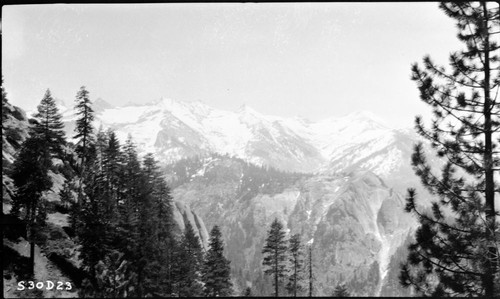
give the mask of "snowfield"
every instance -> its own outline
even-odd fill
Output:
[[[314,172],[327,170],[334,171],[357,163],[379,175],[383,175],[393,170],[400,162],[402,154],[398,148],[393,147],[384,155],[377,155],[396,139],[396,131],[371,112],[363,111],[340,117],[329,118],[315,122],[299,117],[287,118],[264,115],[245,105],[234,111],[227,111],[213,108],[201,102],[186,102],[165,98],[145,104],[112,108],[101,99],[99,106],[104,108],[97,110],[95,127],[114,128],[119,139],[124,141],[130,133],[141,154],[152,152],[157,154],[164,163],[173,162],[186,156],[201,155],[212,152],[234,156],[259,165],[268,165],[288,171]],[[73,111],[61,102],[60,108],[66,123],[74,122]],[[75,127],[69,124],[68,128]]]

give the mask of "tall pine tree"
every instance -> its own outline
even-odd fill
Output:
[[[49,90],[47,90],[39,105],[29,132],[29,138],[25,140],[13,166],[13,172],[11,176],[17,189],[17,193],[13,200],[13,204],[12,213],[20,216],[28,223],[28,237],[30,244],[30,269],[34,272],[34,262],[35,236],[38,228],[44,225],[46,216],[45,203],[43,196],[43,192],[48,191],[52,186],[52,182],[47,172],[52,168],[52,157],[62,157],[63,147],[66,142],[61,117]]]
[[[132,141],[130,135],[123,147],[122,153],[116,152],[117,156],[115,156],[114,147],[119,148],[119,145],[114,143],[115,138],[114,131],[109,136],[109,143],[107,151],[107,156],[109,165],[105,169],[108,177],[109,191],[119,211],[119,220],[116,237],[119,248],[125,252],[125,258],[132,260],[138,259],[140,242],[139,241],[139,216],[144,200],[141,193],[144,182],[141,173],[140,165],[135,146]]]
[[[423,70],[418,64],[412,65],[412,78],[418,85],[421,99],[432,107],[434,116],[431,129],[425,128],[420,117],[416,117],[416,128],[418,133],[429,141],[439,157],[445,158],[447,162],[442,169],[440,176],[434,173],[424,153],[422,144],[416,144],[412,158],[412,164],[423,185],[433,194],[437,195],[440,201],[432,202],[432,212],[424,212],[416,203],[416,193],[414,189],[408,189],[406,210],[417,216],[420,226],[415,234],[416,240],[409,248],[408,262],[402,267],[400,279],[403,286],[413,286],[420,294],[442,296],[485,296],[490,298],[500,295],[499,256],[500,243],[497,218],[499,210],[495,208],[495,193],[499,193],[499,185],[494,179],[500,163],[498,150],[500,123],[500,108],[497,97],[500,81],[500,75],[498,35],[500,30],[499,4],[492,2],[442,2],[440,8],[457,23],[459,40],[465,44],[465,48],[450,55],[451,72],[433,63],[429,56],[423,59]]]
[[[181,238],[180,243],[175,253],[175,264],[174,271],[175,283],[174,292],[177,296],[184,297],[199,297],[203,295],[203,288],[201,282],[201,269],[203,258],[202,250],[199,238],[195,233],[192,226],[189,221],[186,221],[185,231]]]
[[[48,88],[45,94],[37,108],[37,113],[33,116],[37,120],[32,129],[31,135],[37,135],[37,138],[43,142],[45,149],[43,150],[50,154],[51,157],[63,157],[63,148],[66,143],[64,129],[63,131],[64,125],[61,120],[62,116],[57,107],[49,89]]]
[[[204,285],[205,295],[209,297],[219,297],[221,296],[226,297],[232,295],[232,286],[230,274],[230,261],[225,258],[223,254],[224,249],[221,231],[217,225],[212,228],[210,234],[209,245],[210,247],[205,256],[203,279]]]
[[[122,166],[123,158],[119,142],[115,132],[108,129],[105,139],[106,144],[103,150],[102,155],[102,162],[98,163],[103,166],[103,173],[106,178],[107,186],[110,197],[115,201],[117,207],[119,202],[122,198],[123,193],[128,191],[127,187],[123,189],[121,188],[120,184],[123,180],[122,172],[123,168]],[[136,164],[134,161],[130,163]]]
[[[75,201],[73,194],[73,184],[68,180],[66,180],[64,184],[62,189],[60,190],[59,195],[60,201],[63,207],[67,210],[69,210],[72,205],[74,205]]]
[[[82,201],[79,207],[77,236],[81,246],[80,251],[80,256],[84,270],[88,272],[90,277],[95,277],[97,264],[105,259],[106,255],[112,251],[114,242],[113,241],[116,229],[115,223],[116,219],[116,212],[115,203],[111,197],[107,187],[106,176],[101,172],[89,172],[85,180],[84,185]],[[96,281],[93,281],[94,287],[97,287]]]
[[[266,242],[262,252],[264,254],[263,265],[269,267],[263,272],[267,275],[274,275],[273,284],[275,291],[275,296],[279,298],[279,292],[280,282],[286,277],[286,272],[287,244],[285,238],[285,233],[283,229],[283,225],[276,219],[272,223],[265,242]]]
[[[92,104],[89,97],[89,93],[83,85],[78,92],[76,96],[76,102],[75,106],[77,118],[76,122],[75,131],[76,133],[73,137],[78,140],[77,144],[76,151],[82,162],[82,166],[87,159],[88,161],[89,152],[92,147],[93,139],[93,135],[94,129],[92,123],[94,119],[94,111],[92,108]]]
[[[30,245],[30,271],[34,275],[35,251],[35,236],[38,228],[44,225],[46,215],[45,206],[43,202],[45,200],[42,196],[43,192],[49,190],[52,186],[52,182],[50,178],[47,174],[48,166],[46,161],[50,161],[50,157],[45,157],[46,153],[43,142],[34,135],[25,140],[17,157],[13,165],[13,171],[11,175],[17,190],[13,199],[13,205],[10,213],[19,217],[25,221],[27,225],[27,234]]]
[[[94,129],[92,125],[94,118],[94,112],[91,106],[91,102],[89,98],[89,93],[83,85],[76,95],[75,105],[76,115],[77,117],[75,129],[75,134],[73,138],[77,139],[76,149],[75,150],[79,158],[79,162],[77,166],[79,174],[78,181],[77,200],[71,205],[70,216],[72,226],[75,231],[78,225],[78,217],[83,199],[83,185],[88,169],[87,164],[96,157],[95,152],[95,148],[93,135]]]
[[[308,296],[311,297],[312,297],[313,293],[313,265],[312,246],[313,246],[312,242],[311,242],[308,249],[309,252],[308,257],[308,272],[309,288],[309,292]]]
[[[158,165],[152,154],[148,154],[144,157],[143,164],[143,172],[146,178],[146,184],[148,189],[147,193],[150,203],[145,205],[145,209],[142,214],[142,218],[145,219],[141,225],[147,239],[146,253],[149,259],[144,271],[146,273],[145,282],[146,288],[153,296],[166,296],[172,292],[171,284],[172,284],[171,270],[172,266],[172,254],[175,241],[173,231],[174,226],[172,208],[172,199],[170,195],[170,190],[166,184],[160,173]]]
[[[98,134],[95,156],[91,159],[96,162],[89,165],[89,169],[84,174],[82,186],[83,190],[82,195],[78,202],[78,212],[75,221],[78,225],[76,231],[79,243],[81,245],[80,252],[83,267],[92,279],[91,284],[97,292],[100,287],[96,279],[97,271],[97,266],[100,262],[106,264],[104,261],[108,255],[118,251],[123,252],[122,248],[117,248],[121,239],[116,237],[120,232],[117,227],[117,223],[119,219],[117,198],[119,166],[122,155],[118,141],[111,131],[107,133],[100,131]],[[110,135],[114,137],[110,139]]]
[[[297,296],[297,292],[302,290],[301,282],[302,278],[302,273],[304,264],[303,255],[303,247],[301,243],[301,234],[293,234],[289,240],[289,248],[288,250],[290,254],[289,260],[291,267],[291,274],[288,279],[287,290],[295,297]]]

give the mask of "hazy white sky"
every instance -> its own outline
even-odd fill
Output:
[[[216,108],[235,110],[244,103],[265,114],[305,117],[313,121],[333,116],[341,116],[357,110],[369,110],[396,125],[412,125],[414,116],[429,109],[420,102],[415,84],[410,79],[410,65],[429,53],[437,63],[447,64],[449,53],[462,47],[457,40],[454,22],[440,11],[436,3],[259,3],[193,4],[68,4],[4,6],[2,13],[2,71],[8,98],[12,103],[26,109],[34,109],[49,87],[56,98],[72,103],[80,86],[86,85],[93,100],[100,97],[114,105],[123,105],[129,102],[148,102],[163,97],[189,101],[200,100]]]

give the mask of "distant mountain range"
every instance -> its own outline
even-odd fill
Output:
[[[201,102],[186,102],[169,99],[163,99],[145,104],[137,104],[120,107],[114,107],[99,98],[94,104],[96,112],[96,125],[114,129],[123,141],[129,133],[138,145],[141,152],[154,152],[162,163],[170,163],[186,157],[201,156],[212,153],[227,154],[260,165],[267,165],[286,171],[309,172],[335,172],[353,167],[367,169],[384,178],[391,177],[393,173],[401,171],[401,165],[409,164],[412,145],[417,138],[411,129],[401,130],[390,128],[382,119],[367,111],[356,112],[343,117],[332,117],[315,123],[302,118],[288,118],[264,115],[247,106],[243,106],[236,111],[226,111],[213,108]],[[74,110],[60,104],[69,134],[73,135],[74,121]]]
[[[267,286],[261,275],[261,250],[269,224],[276,217],[280,219],[289,233],[301,233],[305,242],[309,242],[316,253],[316,295],[330,295],[337,283],[345,283],[358,295],[409,295],[398,286],[399,261],[404,258],[405,246],[417,222],[403,211],[406,188],[416,186],[422,196],[428,196],[413,173],[410,163],[413,144],[421,140],[410,129],[402,130],[392,128],[372,113],[363,111],[315,122],[300,118],[288,118],[264,115],[245,105],[236,111],[219,110],[200,102],[186,102],[166,99],[148,103],[114,107],[101,100],[95,101],[96,127],[112,128],[123,142],[130,133],[140,153],[153,152],[164,166],[165,175],[172,181],[174,199],[187,205],[199,215],[208,229],[217,224],[221,226],[237,284],[241,289],[246,285],[261,288]],[[73,110],[60,105],[69,135],[73,133],[75,116]],[[270,172],[266,167],[276,169]]]

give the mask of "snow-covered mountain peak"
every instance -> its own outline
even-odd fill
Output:
[[[203,102],[198,100],[196,101],[185,101],[168,98],[162,97],[160,100],[154,101],[145,105],[164,111],[168,111],[175,115],[180,114],[192,114],[197,116],[197,118],[206,116],[211,113],[214,109]]]
[[[160,107],[170,111],[178,107],[184,106],[181,103],[181,101],[177,101],[173,99],[169,98],[162,97],[160,100],[153,104],[155,105],[152,106]]]
[[[160,98],[146,103],[142,106],[154,107],[162,110],[166,110],[171,111],[179,107],[184,107],[186,102],[178,100],[166,97],[162,97]]]
[[[256,125],[256,124],[268,126],[272,126],[276,122],[282,122],[288,119],[283,117],[272,115],[266,115],[259,112],[245,104],[238,109],[234,112],[238,115],[240,120],[245,123],[252,125]]]
[[[190,102],[184,102],[185,104],[193,114],[194,113],[204,116],[205,116],[209,115],[214,109],[202,101],[198,100]]]
[[[213,108],[200,101],[182,101],[169,98],[163,98],[141,105],[118,107],[111,107],[102,103],[105,108],[96,110],[96,127],[102,124],[104,128],[109,127],[115,129],[119,138],[125,138],[130,133],[141,150],[156,153],[163,162],[172,162],[182,158],[211,153],[227,154],[258,164],[265,164],[289,171],[316,171],[324,167],[330,168],[330,162],[334,162],[340,157],[347,157],[354,162],[380,151],[394,140],[396,131],[385,125],[383,119],[368,111],[360,111],[341,117],[333,117],[317,121],[310,121],[302,117],[282,117],[265,115],[245,104],[235,111],[229,111]],[[76,118],[72,109],[63,115],[65,122],[74,122]]]
[[[95,112],[98,113],[105,110],[106,109],[110,109],[115,107],[103,99],[99,97],[94,101],[92,106]]]
[[[346,121],[355,123],[360,122],[367,124],[370,124],[373,128],[388,129],[390,128],[386,121],[374,113],[370,111],[364,110],[360,110],[362,111],[356,111],[338,119],[345,122]]]
[[[249,106],[246,104],[241,105],[236,111],[236,113],[242,116],[249,117],[251,117],[260,119],[264,119],[267,117],[262,114]]]
[[[236,111],[236,113],[241,114],[258,114],[258,112],[254,110],[254,109],[250,107],[246,104],[242,104]]]
[[[243,122],[252,125],[254,125],[258,123],[262,123],[264,121],[268,121],[268,119],[263,115],[258,112],[245,104],[238,109],[236,113],[239,115],[239,119]]]

